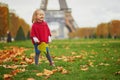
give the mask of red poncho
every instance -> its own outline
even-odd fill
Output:
[[[40,42],[44,42],[48,43],[48,36],[51,36],[50,30],[46,22],[44,21],[40,22],[37,22],[33,23],[30,34],[30,36],[32,40],[32,41],[34,45],[33,37],[37,37]]]

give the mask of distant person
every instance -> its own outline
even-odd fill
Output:
[[[13,42],[11,40],[11,35],[10,31],[7,31],[7,40],[8,44],[9,42]]]
[[[48,25],[44,20],[45,15],[43,10],[38,9],[34,11],[32,18],[32,24],[33,22],[30,34],[31,39],[34,46],[35,52],[35,64],[38,65],[40,53],[42,52],[38,49],[38,47],[42,42],[45,42],[47,45],[49,43],[51,39],[50,40],[51,35],[50,30],[48,26]],[[46,54],[45,54],[51,66],[55,66],[50,55],[49,48],[50,47],[46,47]]]

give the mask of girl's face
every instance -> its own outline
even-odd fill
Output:
[[[36,15],[37,22],[40,22],[44,20],[44,12],[42,11],[38,11],[37,10]]]

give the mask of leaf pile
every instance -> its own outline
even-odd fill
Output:
[[[44,71],[36,74],[38,76],[45,76],[45,78],[49,78],[49,77],[57,72],[60,72],[62,74],[67,74],[69,72],[67,70],[62,67],[58,67],[60,66],[56,67],[56,68],[52,70],[44,69]]]
[[[10,49],[8,50],[0,50],[0,64],[4,62],[6,62],[13,59],[17,56],[22,54],[25,50],[25,48],[20,47],[22,48],[14,47],[10,47]]]

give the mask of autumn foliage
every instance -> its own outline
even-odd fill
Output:
[[[109,34],[109,28],[108,24],[104,23],[102,23],[98,25],[96,29],[96,36],[101,37],[99,38],[104,38],[102,37],[107,38]]]
[[[114,20],[110,22],[109,25],[109,33],[113,38],[116,37],[120,37],[120,20]]]
[[[6,35],[6,31],[8,30],[9,22],[9,17],[8,19],[9,15],[9,10],[7,6],[8,5],[1,5],[0,3],[0,37],[2,37]]]
[[[71,38],[77,38],[75,37],[80,38],[120,38],[120,20],[113,20],[107,23],[101,23],[96,26],[97,27],[94,27],[90,28],[92,27],[76,28],[76,31],[71,32],[70,31],[68,35],[70,39]],[[7,33],[8,29],[11,33],[12,38],[16,38],[16,35],[20,27],[21,26],[23,30],[24,34],[25,37],[28,38],[28,35],[30,31],[30,27],[29,24],[28,24],[23,20],[25,19],[23,19],[18,16],[13,12],[10,12],[7,5],[5,4],[0,3],[0,38],[3,37],[5,37]]]
[[[9,47],[5,47],[6,50],[0,50],[0,64],[11,61],[15,63],[18,62],[20,63],[17,65],[18,64],[14,65],[16,64],[10,65],[3,65],[3,67],[7,69],[8,68],[13,70],[9,73],[8,74],[4,74],[3,78],[6,80],[11,80],[13,76],[14,76],[21,72],[25,72],[27,70],[25,68],[30,64],[34,64],[34,59],[32,54],[30,57],[28,57],[23,53],[27,50],[29,49],[27,49],[22,47],[18,47],[13,46]],[[60,72],[62,74],[66,74],[69,72],[61,66],[57,66],[56,68],[51,70],[46,69],[45,68],[43,72],[38,72],[37,71],[36,76],[40,77],[41,76],[45,76],[46,79],[50,77],[52,75],[58,72]],[[60,57],[56,57],[56,59],[58,58]]]
[[[28,43],[31,43],[31,41],[20,41],[17,45],[18,46],[9,46],[11,45],[4,43],[7,45],[5,46],[0,48],[4,48],[1,50],[0,51],[0,66],[1,74],[0,79],[3,80],[22,80],[57,80],[55,79],[61,80],[61,76],[63,80],[69,80],[74,78],[74,80],[83,80],[87,79],[88,80],[90,79],[95,80],[104,79],[111,80],[109,79],[119,80],[120,78],[120,72],[119,68],[120,62],[119,51],[119,46],[120,40],[106,39],[88,39],[90,40],[82,39],[74,39],[72,40],[57,40],[53,42],[50,46],[53,60],[56,66],[49,66],[49,63],[45,56],[46,55],[41,54],[39,58],[39,64],[37,65],[35,65],[34,60],[35,53],[33,51],[33,45]],[[17,42],[13,42],[12,45],[16,45],[16,43]],[[30,44],[29,45],[29,47],[27,47],[26,43]],[[82,76],[82,77],[79,76],[83,75]]]
[[[15,38],[17,32],[19,28],[19,17],[14,14],[16,13],[10,13],[9,16],[10,14],[9,20],[10,18],[9,24],[10,22],[9,27],[9,29],[11,33],[11,36]]]
[[[21,26],[24,32],[24,36],[27,37],[27,35],[30,29],[30,27],[23,19],[18,17],[15,13],[11,12],[10,15],[10,29],[9,27],[12,37],[15,38],[18,31],[20,27]]]
[[[111,22],[98,24],[97,27],[94,27],[90,28],[92,27],[78,28],[77,27],[76,32],[69,33],[70,38],[76,38],[74,37],[83,38],[120,38],[120,20],[112,20]]]
[[[21,27],[22,27],[24,32],[24,36],[27,37],[29,30],[30,32],[30,28],[29,24],[28,24],[24,21],[25,20],[16,15],[14,11],[10,11],[8,8],[7,4],[1,3],[0,4],[0,38],[3,37],[5,37],[7,35],[7,31],[10,31],[11,33],[11,35],[14,39],[15,38],[18,31],[21,25]]]

